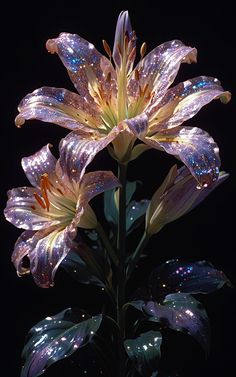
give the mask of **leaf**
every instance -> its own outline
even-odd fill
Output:
[[[145,215],[147,208],[149,204],[149,200],[142,200],[138,202],[136,201],[131,201],[126,210],[126,231],[129,233],[138,226],[139,226],[141,218]]]
[[[115,193],[115,189],[111,189],[113,190],[107,191],[104,194],[104,213],[106,220],[110,223],[117,224],[118,222],[118,209],[115,202],[115,196],[114,198]]]
[[[77,281],[81,283],[88,284],[93,284],[95,285],[104,287],[104,283],[96,276],[92,274],[91,270],[88,267],[84,261],[77,252],[73,251],[71,251],[62,262],[60,267],[61,267],[71,276]]]
[[[202,261],[190,263],[177,260],[170,260],[159,266],[150,274],[149,285],[151,293],[153,299],[158,299],[170,293],[178,292],[196,294],[200,293],[207,294],[219,289],[225,284],[231,285],[231,283],[222,271],[215,269],[213,265],[206,261]]]
[[[187,295],[182,293],[168,294],[164,299],[163,306],[154,301],[150,301],[143,305],[143,311],[148,316],[150,321],[158,322],[172,329],[184,332],[192,336],[203,348],[207,355],[209,353],[210,331],[207,313],[202,306],[202,304],[190,295]]]
[[[36,377],[42,374],[49,366],[57,361],[69,356],[82,347],[89,343],[99,328],[102,321],[102,315],[98,315],[90,318],[82,312],[76,314],[70,309],[66,309],[52,317],[48,317],[44,320],[36,324],[29,332],[27,342],[23,350],[22,356],[25,361],[21,374],[21,377]]]
[[[111,223],[116,224],[118,223],[118,190],[114,189],[111,190],[104,193],[104,213],[107,221]],[[127,181],[126,186],[126,199],[127,211],[129,210],[130,212],[129,204],[131,200],[133,195],[135,192],[138,185],[139,184],[141,184],[141,181],[135,181],[131,182]],[[127,215],[128,217],[128,212]]]
[[[159,360],[161,355],[160,345],[161,347],[162,338],[161,333],[157,331],[148,331],[148,332],[141,334],[138,338],[134,339],[128,339],[124,341],[125,349],[129,357],[133,363],[135,367],[141,376],[148,377],[156,377],[158,373],[157,370],[159,364]]]

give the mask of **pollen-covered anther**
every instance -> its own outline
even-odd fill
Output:
[[[107,40],[102,40],[103,46],[103,47],[105,51],[111,60],[112,54],[111,49],[109,45],[106,41]]]
[[[144,43],[142,44],[140,50],[141,60],[143,58],[146,53],[147,47],[147,46],[146,42],[142,42]]]

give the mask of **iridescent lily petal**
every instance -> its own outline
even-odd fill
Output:
[[[168,294],[178,292],[192,294],[209,294],[219,289],[226,284],[231,285],[230,281],[222,271],[216,269],[210,262],[204,261],[193,262],[191,263],[176,259],[172,259],[162,264],[152,271],[149,280],[149,287],[153,299],[159,299]]]
[[[96,217],[88,203],[91,198],[108,189],[114,188],[119,185],[117,178],[110,172],[104,172],[90,173],[84,176],[84,184],[82,180],[83,174],[80,174],[76,181],[71,181],[65,178],[62,181],[58,175],[58,170],[55,166],[60,166],[52,155],[47,145],[34,155],[23,159],[23,165],[29,178],[36,188],[21,188],[11,190],[5,213],[6,219],[20,228],[34,230],[37,232],[25,232],[21,238],[17,241],[12,259],[17,269],[19,274],[27,272],[22,266],[22,260],[26,255],[30,261],[30,270],[37,284],[43,287],[48,287],[53,285],[54,276],[59,265],[65,257],[75,246],[73,240],[76,237],[77,227],[82,227],[93,228],[97,222]],[[71,169],[69,159],[64,166],[64,171],[67,178]],[[63,145],[61,149],[63,154]]]
[[[93,75],[102,87],[104,95],[108,98],[116,85],[114,80],[115,74],[114,69],[109,60],[96,50],[93,44],[75,34],[61,33],[58,38],[48,40],[46,46],[49,52],[53,53],[57,53],[68,71],[70,77],[80,95],[86,97],[90,102],[94,102],[90,94],[89,87],[89,76]],[[110,72],[111,80],[108,84],[105,76],[102,67],[105,65],[107,76]]]
[[[134,35],[131,24],[129,16],[128,11],[122,11],[119,16],[118,18],[115,35],[113,50],[113,59],[116,65],[119,67],[121,66],[122,56],[129,55],[133,50],[135,53],[136,42],[136,38]],[[133,54],[132,59],[132,64],[135,58],[135,54]]]
[[[123,126],[121,124],[113,129],[107,136],[102,136],[98,133],[94,132],[93,135],[80,131],[75,131],[68,134],[65,138],[61,140],[59,148],[60,150],[60,156],[59,163],[57,167],[58,174],[62,179],[66,179],[75,181],[79,181],[83,175],[87,166],[93,159],[98,152],[106,147],[119,133]],[[70,169],[66,168],[70,165]]]
[[[150,320],[155,322],[159,322],[175,330],[186,332],[197,340],[207,354],[209,353],[210,331],[208,317],[206,311],[202,308],[202,304],[191,296],[180,293],[166,295],[162,305],[152,301],[147,302],[143,307],[145,314],[148,315]]]
[[[30,269],[33,277],[37,285],[43,288],[53,287],[54,283],[54,279],[57,269],[62,261],[66,256],[74,247],[73,240],[77,233],[75,225],[70,224],[65,228],[61,227],[61,229],[56,228],[47,229],[40,231],[38,231],[32,239],[31,244],[32,247],[28,254],[28,257],[30,261]]]
[[[4,214],[7,220],[19,228],[29,230],[37,230],[50,227],[50,226],[59,224],[59,220],[56,219],[52,220],[48,213],[42,208],[35,198],[35,192],[40,196],[40,191],[32,187],[23,187],[19,188],[16,188],[8,191],[8,200],[7,205],[4,211]]]
[[[43,174],[47,173],[50,178],[54,180],[55,176],[56,158],[52,154],[50,150],[50,144],[48,144],[42,148],[32,156],[22,158],[22,166],[25,173],[32,186],[40,187],[40,181]]]
[[[196,62],[196,58],[197,52],[195,48],[185,46],[181,41],[173,40],[162,44],[154,49],[142,59],[135,69],[138,73],[139,79],[139,83],[135,78],[135,71],[130,80],[128,89],[131,96],[137,98],[139,93],[139,86],[143,87],[148,84],[149,88],[153,91],[154,95],[152,99],[152,104],[156,103],[160,100],[174,80],[178,72],[181,62],[191,63],[192,62]]]
[[[61,89],[49,87],[43,87],[27,95],[21,102],[18,108],[19,113],[15,121],[17,126],[20,126],[24,124],[25,120],[34,119],[57,124],[68,129],[73,130],[80,128],[87,128],[88,124],[91,128],[95,128],[102,124],[98,109],[95,103],[87,103],[84,98],[75,93],[73,93],[65,89]]]
[[[23,261],[24,257],[28,256],[29,252],[31,249],[32,238],[35,234],[37,232],[31,231],[24,231],[17,240],[15,244],[13,253],[11,259],[16,269],[18,275],[21,276],[30,273],[30,268],[23,265]]]
[[[217,187],[228,177],[228,174],[222,172],[220,175],[218,180],[213,183],[210,187],[204,187],[199,190],[196,186],[196,182],[186,167],[177,170],[177,166],[173,166],[162,184],[154,194],[151,200],[146,213],[146,231],[150,234],[154,234],[160,231],[166,224],[179,218],[193,209],[202,201]]]
[[[148,118],[146,114],[144,113],[142,114],[137,116],[133,118],[125,120],[125,124],[127,124],[129,128],[135,136],[142,140],[144,139],[147,133],[148,129]]]
[[[227,103],[230,99],[230,93],[224,91],[218,79],[210,77],[201,76],[186,81],[168,90],[160,103],[156,106],[149,106],[146,110],[149,120],[154,125],[150,128],[150,132],[158,131],[164,127],[167,128],[178,126],[188,119],[193,117],[200,109],[214,99],[220,98],[222,102]],[[167,110],[171,109],[171,111]]]
[[[220,165],[219,150],[217,145],[211,136],[206,132],[196,127],[183,127],[179,126],[168,130],[164,130],[160,133],[156,133],[154,136],[145,138],[145,142],[157,149],[165,150],[168,153],[177,156],[189,169],[192,174],[196,179],[201,187],[210,185],[218,178]]]
[[[120,186],[119,180],[117,179],[111,171],[95,171],[97,172],[93,172],[85,174],[82,180],[80,187],[80,194],[83,199],[82,200],[90,201],[93,198],[103,192],[112,190],[112,189]]]

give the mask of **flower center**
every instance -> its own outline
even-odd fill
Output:
[[[40,194],[34,191],[34,196],[37,203],[41,208],[47,212],[50,217],[57,218],[58,220],[63,218],[65,222],[69,222],[74,216],[76,211],[76,199],[73,193],[69,193],[65,192],[64,188],[56,180],[52,182],[49,178],[47,173],[45,173],[41,176],[40,183]],[[32,206],[32,209],[36,210],[36,206]]]

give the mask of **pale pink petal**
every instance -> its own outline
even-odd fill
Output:
[[[121,53],[123,57],[128,52],[128,48],[130,53],[136,46],[136,38],[134,37],[132,28],[129,16],[128,11],[122,11],[119,15],[116,27],[115,37],[114,41],[113,52],[113,59],[116,65],[119,66],[121,65]],[[129,46],[125,42],[125,38],[128,38]],[[134,53],[133,60],[134,62],[135,55]]]
[[[159,150],[164,150],[168,153],[174,155],[184,162],[198,182],[200,186],[209,186],[218,178],[220,165],[219,150],[212,137],[206,132],[198,128],[184,127],[178,127],[174,128],[157,133],[153,136],[144,138],[144,142]]]
[[[80,128],[85,128],[86,130],[88,124],[94,128],[101,124],[101,120],[99,115],[99,111],[95,103],[93,104],[88,103],[84,98],[75,93],[69,91],[65,89],[48,87],[43,87],[27,95],[21,102],[18,108],[19,113],[15,121],[17,126],[22,126],[26,120],[35,119],[46,122],[57,124],[68,129],[73,130]]]
[[[55,172],[56,162],[56,158],[52,154],[50,150],[50,144],[48,144],[31,156],[22,158],[22,166],[25,173],[32,186],[40,187],[40,180],[42,175],[47,173],[49,177],[53,182],[56,178]]]
[[[30,265],[30,269],[36,284],[44,288],[47,288],[54,285],[54,279],[57,269],[62,261],[71,250],[75,247],[73,241],[76,235],[76,228],[71,224],[64,229],[55,229],[54,231],[50,230],[48,234],[43,231],[38,231],[34,237],[34,246],[29,253]]]
[[[21,235],[17,240],[15,244],[13,253],[11,259],[16,269],[18,275],[20,276],[25,274],[30,273],[30,268],[23,265],[23,261],[24,257],[28,256],[29,252],[31,249],[32,238],[35,234],[35,232],[33,231],[26,231],[21,234]]]
[[[53,53],[57,53],[67,70],[72,81],[80,95],[85,98],[90,102],[94,102],[90,94],[88,86],[88,68],[92,70],[93,73],[102,87],[104,96],[108,98],[116,86],[115,77],[115,72],[111,62],[95,49],[94,45],[75,34],[61,33],[58,38],[48,40],[46,46],[49,52]],[[110,80],[107,80],[107,75],[110,71]],[[106,76],[104,73],[105,70]]]
[[[139,72],[139,82],[135,78],[135,74],[132,75],[129,84],[128,90],[130,95],[135,98],[139,96],[139,84],[142,88],[148,83],[151,89],[153,88],[155,94],[152,100],[152,103],[158,103],[165,93],[168,88],[173,82],[178,72],[181,63],[185,62],[189,63],[196,62],[196,49],[184,45],[181,41],[175,40],[164,43],[157,47],[144,57],[135,69]]]
[[[201,76],[186,81],[177,85],[174,87],[169,89],[161,101],[157,106],[149,106],[145,111],[148,116],[157,121],[156,129],[167,128],[178,126],[188,119],[193,117],[202,107],[212,101],[213,99],[220,98],[222,102],[227,102],[230,98],[230,92],[225,92],[220,83],[216,78]],[[161,113],[161,119],[159,119],[159,113]],[[164,111],[165,107],[166,109],[166,117]],[[171,113],[167,110],[171,108]]]
[[[148,118],[146,114],[144,113],[142,114],[137,116],[133,118],[127,119],[124,121],[127,125],[132,133],[137,137],[141,139],[141,140],[146,136],[148,129]]]
[[[15,188],[8,191],[8,200],[7,205],[4,211],[5,216],[7,220],[17,227],[22,229],[29,230],[37,230],[46,228],[52,225],[58,224],[59,222],[51,217],[45,209],[44,211],[35,198],[34,193],[36,192],[40,195],[37,189],[29,187],[22,187],[20,188]]]
[[[76,235],[76,229],[72,224],[61,230],[57,228],[53,227],[36,232],[27,231],[22,234],[17,241],[12,257],[12,260],[16,268],[19,275],[31,272],[36,284],[44,288],[52,286],[54,281],[55,274],[58,267],[67,254],[75,247],[73,240]],[[26,255],[30,261],[30,268],[23,268],[23,259]]]
[[[82,181],[80,187],[80,194],[83,199],[84,202],[87,203],[93,198],[101,193],[114,188],[120,186],[119,180],[117,178],[111,171],[97,171],[89,173],[88,173],[83,176]]]
[[[65,137],[60,143],[59,150],[60,148],[60,156],[59,161],[57,167],[57,173],[63,182],[68,182],[69,186],[72,181],[76,182],[80,182],[84,174],[86,168],[96,155],[100,151],[106,147],[119,133],[121,129],[122,125],[113,128],[109,134],[103,137],[99,133],[95,133],[92,135],[84,132],[76,131],[72,132]]]

